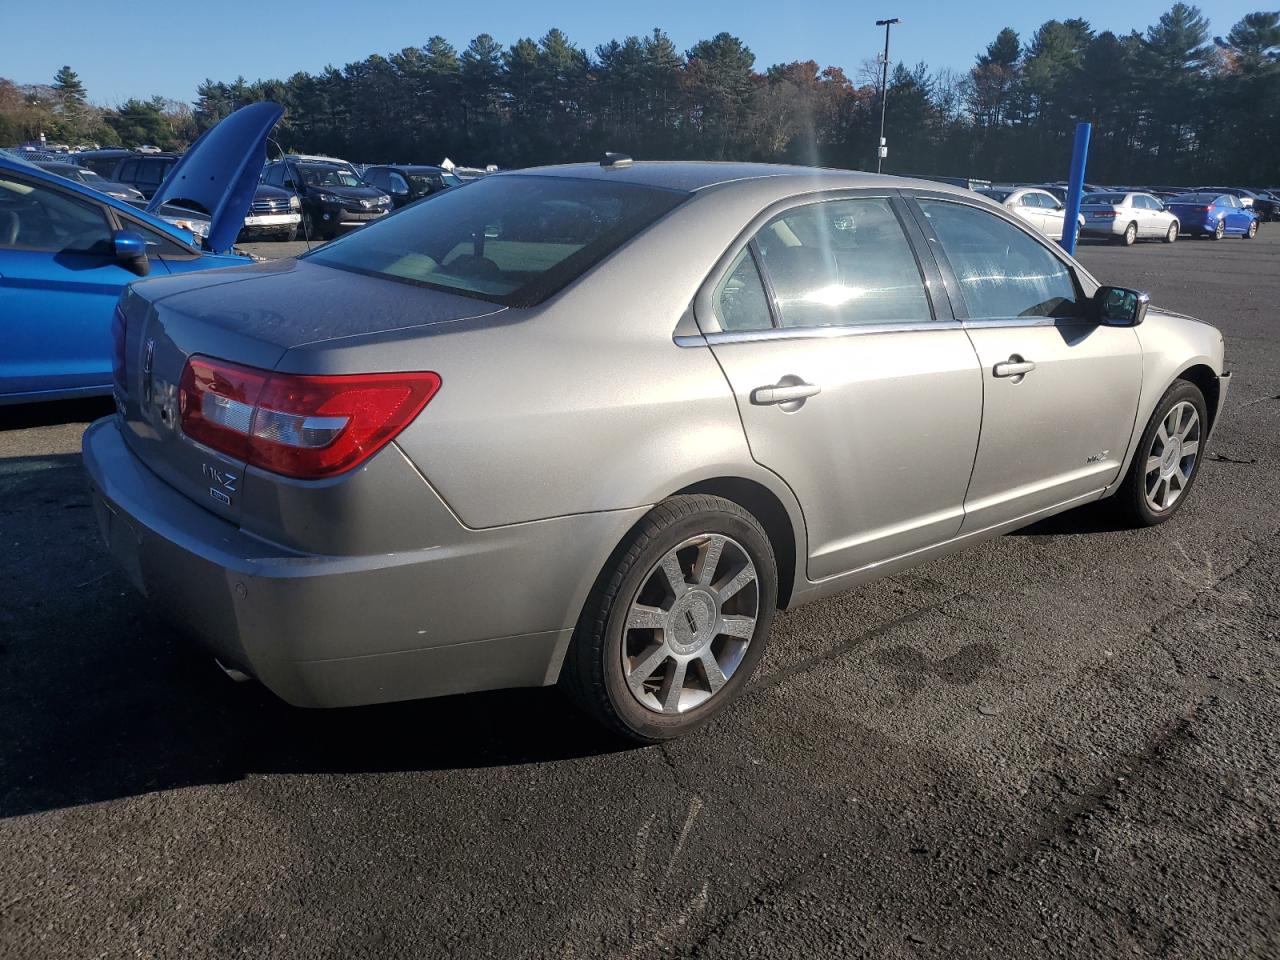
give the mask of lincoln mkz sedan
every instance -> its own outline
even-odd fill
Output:
[[[604,163],[504,173],[434,196],[297,259],[133,284],[115,315],[115,414],[90,426],[83,443],[100,522],[112,553],[153,605],[170,613],[230,670],[256,678],[293,705],[339,706],[559,682],[585,710],[622,735],[651,743],[703,724],[741,694],[764,652],[774,614],[1106,496],[1135,525],[1165,522],[1185,503],[1228,390],[1222,337],[1213,326],[1153,307],[1136,291],[1102,285],[1047,238],[996,204],[963,189],[857,173],[757,165],[635,162],[610,156]]]

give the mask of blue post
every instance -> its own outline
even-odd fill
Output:
[[[1066,203],[1063,233],[1060,243],[1069,254],[1074,255],[1076,248],[1076,237],[1091,130],[1091,123],[1081,122],[1076,125],[1073,152]]]

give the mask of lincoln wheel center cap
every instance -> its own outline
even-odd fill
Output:
[[[1177,438],[1172,437],[1164,452],[1162,460],[1162,472],[1167,474],[1172,472],[1175,467],[1181,460],[1181,441]]]
[[[704,590],[694,589],[685,594],[671,609],[667,642],[672,651],[678,654],[689,654],[697,652],[715,637],[715,626],[718,619],[716,602],[710,593]]]

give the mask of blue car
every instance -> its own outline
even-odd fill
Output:
[[[1208,236],[1217,241],[1228,235],[1239,236],[1250,239],[1257,236],[1260,217],[1252,210],[1242,205],[1239,199],[1232,195],[1213,192],[1196,192],[1179,195],[1165,202],[1165,209],[1176,216],[1180,225],[1180,232],[1197,236]]]
[[[161,276],[246,264],[250,258],[230,252],[250,206],[265,158],[265,140],[283,111],[276,103],[257,103],[241,109],[201,137],[174,168],[145,211],[14,157],[0,154],[0,356],[0,404],[111,394],[112,318],[117,299],[127,284],[147,276]],[[202,244],[191,233],[152,214],[163,205],[188,207],[210,215],[209,235]]]

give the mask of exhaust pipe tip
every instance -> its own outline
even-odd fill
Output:
[[[219,659],[215,657],[215,663],[223,673],[233,681],[237,683],[243,683],[253,679],[249,674],[237,668],[226,665]]]

